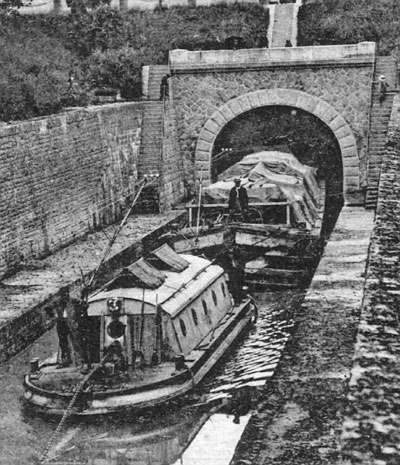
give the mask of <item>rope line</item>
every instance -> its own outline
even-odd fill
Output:
[[[86,384],[94,374],[98,370],[102,367],[108,358],[110,354],[106,354],[97,366],[92,369],[75,387],[73,391],[73,395],[70,402],[67,407],[57,427],[47,445],[40,459],[39,463],[41,464],[45,463],[48,454],[62,430],[67,420],[70,416],[73,408],[77,400],[78,396],[81,392]]]

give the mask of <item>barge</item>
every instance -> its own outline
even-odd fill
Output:
[[[72,336],[71,360],[66,361],[59,348],[52,358],[41,363],[32,363],[31,372],[24,378],[24,398],[28,405],[37,411],[48,414],[81,416],[140,410],[157,406],[186,394],[196,386],[227,351],[250,322],[256,318],[256,306],[244,287],[242,294],[235,293],[235,301],[229,291],[229,279],[224,269],[212,261],[199,256],[176,253],[165,243],[146,258],[142,258],[130,265],[111,281],[88,296],[86,300],[75,307],[80,309],[76,334]]]
[[[325,207],[325,183],[323,179],[317,180],[315,169],[299,162],[292,154],[280,151],[264,151],[245,156],[241,161],[233,165],[219,175],[217,181],[201,190],[198,201],[187,205],[186,223],[165,235],[164,239],[179,253],[202,253],[212,258],[223,250],[240,249],[248,285],[262,284],[267,287],[295,287],[305,284],[318,261],[323,247],[322,224]],[[235,184],[234,179],[240,179],[240,185],[246,188],[249,200],[245,218],[238,212],[229,219],[228,202],[230,192]]]

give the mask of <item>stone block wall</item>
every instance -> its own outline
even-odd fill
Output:
[[[275,92],[279,97],[279,105],[291,104],[286,98],[289,88],[310,96],[310,101],[301,102],[300,107],[315,113],[313,106],[318,99],[338,113],[353,133],[351,137],[356,139],[359,166],[353,166],[357,180],[356,189],[365,187],[369,115],[371,99],[371,83],[373,75],[374,53],[374,44],[363,43],[358,45],[315,47],[299,47],[280,49],[258,49],[203,52],[173,51],[170,55],[174,101],[176,107],[181,153],[185,155],[188,168],[187,176],[191,179],[192,189],[194,184],[194,161],[197,141],[204,126],[219,110],[232,104],[239,105],[241,96],[244,100],[244,109],[262,105],[248,104],[246,96],[255,91],[264,90]],[[225,122],[239,113],[241,109],[231,108],[227,115],[223,115]],[[346,141],[343,140],[342,156],[346,159]]]
[[[344,453],[349,457],[349,463],[377,464],[400,464],[400,346],[399,342],[400,338],[400,222],[400,98],[397,94],[394,100],[388,134],[388,138],[382,164],[374,229],[371,241],[365,288],[354,360],[350,381],[349,406],[346,413],[342,438]]]
[[[160,188],[160,211],[166,211],[181,201],[182,201],[186,193],[185,185],[186,185],[184,168],[183,167],[183,160],[181,156],[178,141],[178,136],[176,124],[176,115],[175,111],[171,106],[167,104],[164,113],[164,128],[162,164],[162,168]]]
[[[0,197],[2,201],[0,207],[0,277],[13,272],[33,258],[40,258],[72,242],[92,229],[117,220],[135,190],[136,170],[141,127],[142,112],[140,103],[128,103],[74,110],[61,114],[0,127]]]

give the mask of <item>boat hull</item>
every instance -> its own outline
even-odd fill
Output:
[[[180,397],[192,390],[205,377],[254,318],[256,313],[256,309],[251,299],[246,299],[242,304],[234,308],[231,314],[210,334],[187,356],[185,366],[183,370],[153,388],[145,385],[142,389],[129,389],[111,392],[104,391],[100,393],[83,391],[78,397],[77,406],[70,413],[75,416],[85,416],[100,415],[129,411],[137,411],[158,406]],[[72,394],[66,395],[56,391],[47,392],[35,386],[34,381],[30,375],[26,375],[24,380],[25,400],[30,407],[41,413],[48,415],[63,415],[72,399]]]

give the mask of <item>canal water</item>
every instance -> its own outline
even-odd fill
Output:
[[[102,465],[229,465],[237,445],[253,412],[257,411],[257,401],[262,395],[263,387],[273,375],[293,326],[292,315],[303,299],[303,291],[299,290],[254,293],[259,310],[258,321],[242,337],[199,386],[179,404],[171,404],[166,408],[145,412],[138,417],[134,416],[96,418],[89,421],[73,421],[68,423],[56,439],[44,463],[64,465],[71,464]],[[19,384],[0,399],[0,416],[7,412],[6,419],[10,426],[8,430],[1,428],[2,424],[0,418],[0,449],[4,451],[0,457],[0,463],[10,465],[14,464],[36,463],[56,429],[57,423],[39,417],[35,418],[24,411],[20,404],[15,402],[15,395],[22,390]],[[14,375],[7,379],[12,384],[21,383],[23,371],[27,368],[28,357],[39,350],[45,356],[56,339],[52,331],[32,348],[9,364],[7,369]],[[0,388],[4,389],[6,380],[2,377]]]

